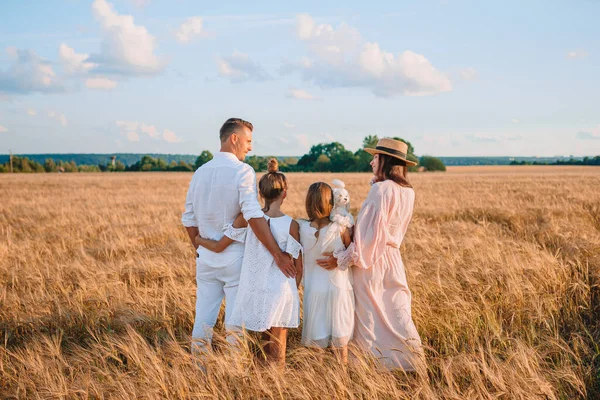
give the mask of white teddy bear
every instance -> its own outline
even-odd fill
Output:
[[[334,201],[334,206],[330,215],[330,219],[332,223],[326,231],[326,236],[322,244],[322,249],[324,253],[331,243],[334,243],[334,251],[344,250],[341,235],[345,229],[354,226],[354,219],[350,212],[350,197],[343,181],[336,179],[332,181]]]
[[[341,228],[348,228],[354,226],[354,219],[350,212],[350,196],[348,192],[345,188],[345,183],[337,178],[332,181],[334,198],[334,207],[330,215],[330,220],[335,223],[339,224]]]

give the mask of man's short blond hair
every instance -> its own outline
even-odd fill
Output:
[[[249,122],[239,118],[229,118],[222,126],[220,130],[220,137],[221,143],[225,142],[239,127],[247,127],[251,131],[253,131],[253,125]]]

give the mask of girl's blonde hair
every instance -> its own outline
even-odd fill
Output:
[[[279,172],[277,159],[273,158],[268,161],[268,172],[262,176],[259,182],[259,192],[265,203],[264,211],[268,212],[272,202],[278,199],[287,188],[287,179],[283,173]]]
[[[329,217],[334,206],[333,190],[327,183],[321,182],[316,182],[309,187],[305,203],[307,215],[310,221],[320,218],[327,218]]]

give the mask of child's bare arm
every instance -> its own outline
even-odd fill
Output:
[[[219,253],[223,251],[230,245],[234,242],[234,240],[225,235],[218,241],[203,238],[198,235],[195,240],[195,245],[204,247],[213,252]],[[241,214],[233,221],[232,227],[238,229],[247,227],[247,221],[243,218],[243,214]]]
[[[219,253],[225,250],[233,241],[233,240],[226,236],[223,236],[219,241],[208,239],[202,238],[199,234],[194,241],[197,246],[201,246],[215,253]]]
[[[352,240],[350,228],[346,228],[342,234],[342,241],[344,245],[346,248],[351,244]]]
[[[233,225],[232,223],[233,228],[239,229],[240,228],[246,228],[248,225],[247,221],[244,219],[243,214],[240,213],[236,219],[234,220]]]
[[[303,270],[303,256],[301,252],[297,259],[293,260],[296,268],[296,282],[298,288],[302,280]],[[294,239],[300,243],[299,225],[297,221],[293,220],[290,226],[290,234]]]

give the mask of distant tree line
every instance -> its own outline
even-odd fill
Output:
[[[105,154],[73,153],[49,153],[47,154],[19,154],[20,157],[25,157],[31,160],[36,161],[43,165],[46,159],[52,159],[57,163],[61,161],[68,162],[73,161],[78,165],[109,165],[113,156],[127,166],[128,166],[140,161],[144,154],[126,153]],[[177,164],[182,160],[193,165],[198,155],[178,154],[165,154],[147,153],[150,157],[163,159],[170,165],[174,160]],[[0,154],[0,165],[9,161],[9,154]]]
[[[82,164],[78,165],[73,161],[61,161],[56,162],[51,158],[46,159],[43,164],[25,157],[13,156],[12,171],[22,173],[47,172],[62,172],[66,173],[83,172],[116,172],[133,171],[137,172],[162,171],[194,171],[214,157],[209,151],[205,150],[198,156],[193,164],[182,159],[179,161],[173,160],[169,163],[162,158],[145,155],[138,161],[128,165],[117,159],[104,163],[93,165]],[[284,172],[366,172],[371,171],[370,163],[372,156],[361,149],[355,152],[349,151],[339,141],[330,143],[323,143],[312,146],[309,152],[300,158],[292,157],[279,157],[280,169]],[[411,143],[400,138],[394,138],[406,143],[408,147],[407,159],[418,162],[418,166],[408,168],[412,171],[416,171],[420,168],[429,171],[445,171],[446,167],[442,161],[438,158],[427,156],[417,157],[414,153],[414,148]],[[246,162],[258,172],[267,170],[267,161],[272,157],[254,156],[246,157]],[[379,140],[377,136],[372,135],[366,137],[363,141],[363,148],[374,148]],[[0,165],[0,172],[10,172],[10,161]]]
[[[346,149],[343,144],[336,142],[324,143],[312,146],[309,152],[300,158],[296,165],[290,166],[286,169],[290,171],[307,172],[367,172],[371,171],[370,163],[372,156],[361,148],[354,153]],[[409,170],[416,171],[421,167],[429,171],[445,171],[445,166],[441,160],[434,157],[424,156],[419,159],[414,152],[414,147],[409,141],[396,137],[394,139],[402,141],[407,144],[408,148],[407,159],[418,163],[419,165],[414,167],[410,167]],[[379,139],[376,135],[370,135],[363,139],[363,148],[375,148]]]
[[[582,159],[574,159],[572,158],[568,160],[559,160],[549,163],[550,162],[532,161],[512,161],[509,165],[573,165],[596,166],[600,166],[600,156],[593,157],[585,157]]]

